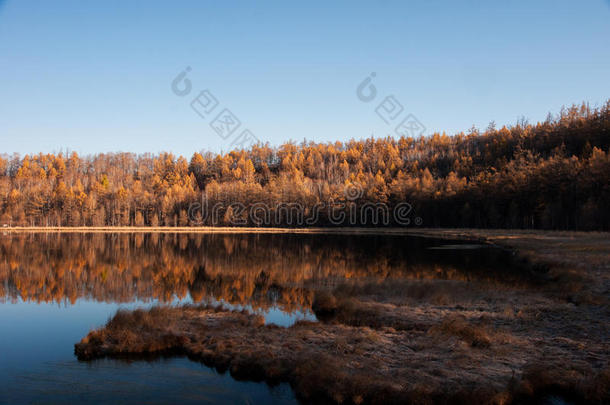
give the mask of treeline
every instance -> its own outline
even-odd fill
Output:
[[[473,130],[452,136],[441,134],[417,138],[387,138],[322,144],[310,143],[288,143],[276,148],[264,144],[226,154],[196,153],[189,160],[166,153],[160,155],[120,153],[82,157],[75,154],[47,154],[0,157],[0,223],[28,226],[143,226],[258,225],[247,210],[234,210],[235,205],[248,208],[263,203],[271,212],[265,226],[301,226],[291,216],[278,211],[282,205],[293,204],[303,210],[303,216],[313,220],[304,224],[319,226],[340,225],[373,226],[370,216],[347,216],[339,222],[324,206],[346,211],[372,204],[383,205],[391,209],[407,202],[412,208],[410,213],[422,226],[569,229],[610,229],[610,99],[602,108],[592,109],[585,105],[571,107],[537,124],[520,123],[498,129],[492,124],[484,131]],[[203,192],[209,207],[216,207],[216,216],[191,209],[202,201]],[[383,225],[405,225],[391,216]]]

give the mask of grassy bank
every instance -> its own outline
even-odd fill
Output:
[[[608,305],[610,244],[608,234],[596,233],[419,229],[406,231],[411,235],[469,240],[495,244],[515,251],[516,263],[532,275],[532,282],[431,280],[393,280],[371,283],[365,281],[316,292],[312,307],[321,322],[300,322],[289,328],[266,325],[260,316],[207,306],[161,307],[147,311],[119,312],[102,328],[91,332],[75,346],[76,355],[83,360],[105,357],[145,357],[163,354],[183,354],[223,371],[229,371],[235,378],[274,383],[285,381],[291,384],[300,399],[309,403],[536,403],[558,397],[573,403],[607,403],[610,399],[610,310]],[[390,232],[394,230],[369,230],[373,232]]]

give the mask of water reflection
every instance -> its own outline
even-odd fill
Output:
[[[294,395],[286,385],[271,390],[262,384],[239,383],[202,366],[180,358],[154,363],[137,362],[130,364],[110,360],[88,364],[76,362],[72,346],[92,328],[101,326],[119,307],[130,308],[152,305],[157,302],[206,301],[259,312],[270,322],[286,326],[298,319],[314,319],[311,309],[315,291],[352,283],[382,283],[390,279],[426,280],[431,279],[490,282],[523,282],[524,278],[512,266],[510,253],[484,247],[473,249],[429,249],[459,243],[401,236],[284,234],[10,234],[0,236],[0,324],[7,325],[0,334],[0,403],[35,402],[82,402],[137,403],[148,399],[152,402],[169,402],[226,403],[295,403]]]
[[[298,312],[309,313],[315,289],[331,287],[350,280],[383,280],[389,278],[473,280],[517,277],[513,271],[502,272],[502,264],[508,268],[506,253],[495,249],[428,249],[448,243],[428,239],[366,235],[360,236],[319,235],[231,234],[64,234],[18,234],[0,238],[0,296],[7,300],[21,299],[27,301],[73,304],[80,298],[103,302],[166,301],[190,299],[196,302],[211,300],[266,311],[276,308],[288,313]]]
[[[0,323],[3,327],[0,336],[0,404],[40,403],[51,404],[91,403],[126,404],[156,403],[207,404],[245,404],[250,403],[297,404],[289,385],[284,384],[271,388],[263,384],[236,381],[227,374],[222,375],[207,367],[184,358],[161,359],[153,362],[129,362],[114,360],[101,360],[89,363],[77,361],[73,353],[73,344],[93,327],[99,326],[115,313],[120,305],[79,300],[72,305],[18,301],[0,305]],[[131,308],[146,306],[141,301],[120,307]]]

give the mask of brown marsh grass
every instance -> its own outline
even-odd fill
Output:
[[[288,328],[265,324],[261,316],[209,306],[160,307],[146,311],[120,312],[101,329],[93,331],[75,346],[75,352],[81,361],[104,357],[136,357],[166,354],[183,354],[237,378],[270,383],[289,382],[302,402],[313,403],[521,404],[550,403],[555,399],[577,404],[610,404],[610,364],[608,288],[608,260],[610,253],[606,234],[581,234],[473,231],[466,238],[484,237],[489,241],[517,250],[535,267],[544,268],[548,276],[543,284],[522,285],[473,283],[443,280],[362,282],[315,292],[312,308],[321,322],[299,322]],[[440,231],[430,231],[437,238]]]
[[[601,403],[609,397],[608,368],[594,368],[587,366],[582,357],[565,349],[546,356],[518,337],[508,337],[484,324],[465,317],[448,317],[426,331],[399,331],[389,327],[374,329],[364,326],[356,327],[335,323],[300,322],[288,328],[266,325],[260,316],[208,306],[186,306],[182,307],[158,307],[148,310],[120,311],[101,329],[93,331],[74,347],[79,360],[88,360],[105,356],[129,358],[149,357],[153,355],[182,354],[224,372],[229,371],[234,378],[270,383],[289,382],[301,400],[308,403],[505,403],[534,401],[548,395],[557,395],[582,403]]]

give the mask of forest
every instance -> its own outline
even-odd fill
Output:
[[[5,226],[260,226],[380,226],[368,216],[345,216],[338,222],[324,206],[345,211],[371,205],[393,208],[406,203],[412,216],[420,221],[398,222],[393,216],[380,225],[396,226],[503,228],[575,230],[610,230],[610,103],[609,99],[601,108],[591,108],[585,104],[562,109],[560,113],[534,125],[522,120],[512,126],[499,128],[492,123],[483,131],[476,129],[450,136],[442,132],[416,138],[373,138],[332,143],[290,142],[277,147],[259,144],[248,149],[219,154],[208,152],[196,153],[189,159],[169,153],[158,154],[104,153],[87,156],[70,153],[0,156],[0,225]],[[265,223],[255,221],[246,209],[261,205],[270,211]],[[289,203],[313,220],[298,224],[284,209]],[[192,207],[202,207],[204,198],[208,207],[215,207],[216,216]]]

